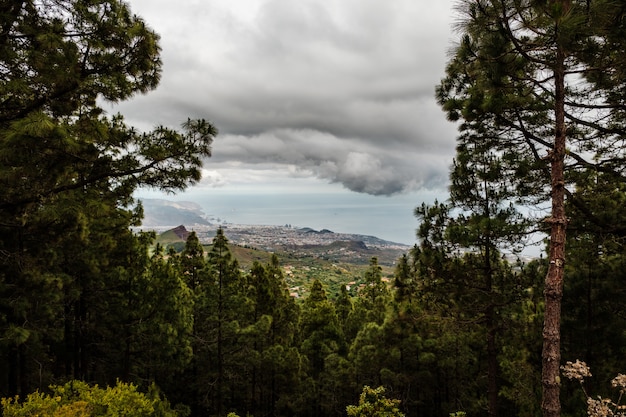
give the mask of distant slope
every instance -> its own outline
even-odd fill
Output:
[[[410,247],[389,242],[370,236],[334,233],[330,231],[316,232],[311,229],[297,229],[279,226],[229,225],[223,227],[226,238],[235,246],[257,250],[264,253],[276,253],[282,258],[312,258],[334,262],[347,263],[357,265],[367,265],[372,257],[376,257],[381,265],[394,265],[397,260],[410,249]],[[177,234],[173,230],[168,230],[159,235],[157,241],[166,247],[170,245],[181,247],[180,243],[185,241],[180,237],[185,228],[179,225]],[[210,245],[218,226],[196,227],[188,229],[195,231],[202,244]],[[258,253],[250,257],[257,260]]]
[[[172,243],[185,242],[190,233],[186,229],[183,225],[177,227],[166,231],[158,235],[157,242],[163,245],[171,244]]]
[[[145,220],[140,228],[159,230],[173,229],[177,226],[184,231],[193,230],[204,245],[210,244],[218,227],[223,228],[227,239],[236,246],[258,250],[264,253],[277,253],[283,257],[308,258],[357,265],[367,265],[372,257],[376,257],[381,265],[393,266],[400,256],[409,251],[409,246],[384,240],[373,236],[355,234],[337,233],[327,229],[317,230],[308,227],[296,228],[290,226],[240,225],[215,220],[215,224],[211,223],[199,204],[191,202],[178,202],[156,199],[143,199]],[[164,246],[183,247],[186,234],[183,238],[170,230],[159,237],[158,241]],[[242,259],[258,260],[259,253],[244,253],[239,254]]]
[[[409,247],[384,246],[368,247],[364,241],[360,240],[338,240],[330,243],[322,242],[318,244],[292,245],[275,246],[275,252],[280,253],[287,254],[292,257],[301,258],[309,257],[332,262],[343,263],[354,265],[368,265],[372,257],[376,257],[380,265],[393,266],[399,258],[408,251]],[[351,235],[355,237],[359,235]]]
[[[206,218],[201,206],[192,202],[174,202],[166,200],[156,199],[141,199],[144,209],[144,218],[141,226],[146,228],[157,227],[173,227],[177,225],[195,226],[198,225],[209,225],[211,224]]]
[[[363,282],[363,277],[372,256],[376,256],[382,269],[384,279],[392,279],[394,271],[394,262],[400,255],[397,250],[389,249],[370,249],[361,241],[338,241],[328,244],[298,246],[294,248],[287,248],[270,251],[239,245],[229,239],[229,249],[234,257],[238,262],[242,270],[249,270],[255,261],[264,264],[269,263],[272,255],[276,254],[282,267],[286,282],[292,295],[298,298],[307,296],[310,283],[313,279],[318,279],[325,285],[330,297],[335,297],[339,294],[342,285],[348,285],[354,295],[359,283]],[[184,241],[181,237],[187,230],[182,225],[176,228],[164,231],[157,236],[157,241],[166,248],[171,247],[180,252],[184,247]],[[205,251],[211,250],[210,240],[205,234],[202,240]]]

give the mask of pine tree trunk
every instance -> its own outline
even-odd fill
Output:
[[[486,318],[487,336],[488,384],[488,417],[498,417],[498,384],[497,380],[498,370],[498,366],[496,342],[496,327],[494,321],[494,309],[493,305],[490,305],[487,310]]]
[[[19,389],[19,371],[18,362],[19,358],[18,349],[17,345],[11,344],[8,349],[7,356],[8,374],[7,372],[8,391],[5,395],[12,397],[16,395],[20,394]]]
[[[564,170],[565,145],[566,141],[564,102],[565,94],[564,66],[565,56],[563,49],[557,48],[554,74],[555,84],[555,138],[553,151],[550,156],[551,166],[551,173],[552,211],[551,216],[547,221],[551,228],[549,251],[549,265],[544,287],[545,307],[543,334],[542,367],[542,384],[543,390],[542,411],[544,417],[559,417],[561,409],[560,404],[560,338],[561,302],[563,291],[565,252],[565,241],[567,222],[565,212],[564,197],[565,193]]]
[[[487,329],[487,351],[488,373],[488,417],[498,417],[498,365],[496,341],[496,335],[497,331],[495,321],[495,308],[493,299],[491,299],[485,311],[485,325]],[[491,249],[494,244],[491,240],[491,231],[489,227],[486,234],[484,254],[484,265],[485,287],[488,294],[493,297],[493,271],[491,259],[492,254]],[[486,219],[490,219],[492,216],[490,209],[491,205],[489,189],[489,184],[485,180],[482,185],[485,191],[483,213]]]

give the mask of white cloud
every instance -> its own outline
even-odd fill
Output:
[[[202,177],[200,181],[200,185],[204,187],[208,186],[213,188],[225,186],[228,182],[220,172],[213,170],[202,169]]]

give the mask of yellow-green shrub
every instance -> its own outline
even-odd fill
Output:
[[[126,417],[179,417],[178,413],[171,408],[167,400],[161,398],[156,387],[152,386],[147,393],[138,392],[135,385],[118,382],[114,387],[101,388],[97,385],[93,386],[81,381],[73,381],[61,386],[51,386],[51,394],[39,392],[29,394],[23,402],[18,397],[2,399],[3,417]]]

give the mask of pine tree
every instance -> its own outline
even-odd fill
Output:
[[[369,265],[363,275],[363,284],[358,290],[357,296],[355,300],[353,313],[349,323],[351,328],[356,330],[361,329],[369,323],[375,323],[381,326],[384,321],[386,315],[387,307],[391,297],[389,287],[382,277],[382,269],[378,263],[378,259],[374,256],[370,261]]]
[[[299,406],[299,414],[311,416],[320,415],[326,407],[334,407],[333,401],[328,401],[328,395],[334,394],[325,389],[322,383],[328,370],[328,359],[337,354],[344,340],[338,317],[333,304],[328,298],[321,282],[317,278],[312,282],[309,294],[303,303],[299,326],[300,330],[299,337],[300,353],[306,357],[307,379],[300,385]]]
[[[582,200],[589,211],[588,216],[579,212],[580,206],[568,201],[568,208],[572,214],[572,219],[569,225],[567,247],[567,254],[570,260],[565,268],[569,278],[564,285],[563,316],[562,320],[563,336],[563,355],[565,359],[573,362],[578,359],[582,360],[593,369],[593,376],[588,383],[593,385],[598,395],[611,396],[598,381],[612,379],[617,368],[621,367],[621,347],[624,343],[624,318],[618,312],[623,309],[622,273],[624,266],[624,239],[619,229],[623,226],[626,213],[624,209],[624,183],[616,182],[614,177],[606,174],[589,172],[585,177],[578,180],[578,185],[574,192],[577,200]],[[614,228],[598,227],[597,223],[593,218],[611,219]],[[564,401],[565,410],[580,404]],[[574,387],[568,387],[568,391],[564,395],[565,399],[569,390],[574,391]]]
[[[229,398],[237,388],[231,382],[231,378],[236,374],[237,362],[238,358],[231,353],[238,351],[238,345],[241,314],[241,307],[244,303],[241,282],[242,278],[238,262],[233,257],[228,245],[228,240],[224,234],[223,229],[219,228],[213,240],[207,255],[207,285],[199,295],[200,299],[197,306],[201,309],[199,314],[202,318],[197,331],[197,337],[200,347],[196,355],[200,368],[199,380],[202,384],[201,388],[202,396],[206,399],[203,405],[211,412],[220,415],[226,415],[226,405]]]
[[[250,355],[246,362],[251,363],[251,375],[249,379],[254,405],[248,411],[254,414],[276,415],[281,408],[290,409],[288,397],[294,393],[300,378],[301,358],[295,343],[296,330],[299,318],[299,310],[293,298],[289,294],[278,258],[274,253],[266,265],[255,262],[248,277],[248,298],[253,306],[253,327]]]
[[[542,220],[550,230],[549,265],[544,286],[545,309],[542,386],[544,390],[543,413],[545,417],[560,416],[559,387],[561,302],[564,276],[566,230],[568,219],[565,209],[566,186],[577,178],[569,173],[591,169],[607,173],[623,180],[623,148],[615,140],[625,133],[623,105],[624,69],[623,7],[619,2],[558,0],[521,2],[505,0],[492,1],[463,1],[458,8],[462,15],[461,38],[448,65],[445,78],[438,88],[438,99],[451,120],[464,120],[460,125],[461,132],[479,133],[489,130],[493,148],[507,155],[509,162],[507,169],[517,174],[519,193],[531,192],[551,205],[551,215]]]
[[[204,248],[200,242],[196,233],[193,230],[187,237],[184,248],[179,257],[179,266],[184,276],[187,286],[193,290],[195,290],[207,284],[208,277],[206,275],[207,261],[205,257],[205,253]]]
[[[447,313],[460,327],[475,334],[484,333],[487,356],[487,411],[490,416],[498,416],[500,383],[498,359],[500,344],[497,339],[506,326],[503,322],[504,312],[513,305],[519,297],[517,280],[509,265],[501,260],[501,249],[514,248],[521,240],[529,225],[512,205],[516,195],[511,188],[511,179],[502,173],[503,160],[488,149],[490,142],[474,142],[474,137],[466,136],[459,139],[456,159],[451,173],[450,202],[445,205],[423,206],[416,209],[416,215],[422,220],[418,234],[423,244],[413,254],[421,263],[422,291],[437,303],[447,306]]]
[[[347,343],[351,342],[349,335],[351,334],[351,325],[350,321],[353,320],[353,316],[355,313],[353,300],[348,291],[347,287],[344,283],[340,288],[340,292],[334,303],[338,318]]]
[[[108,368],[104,364],[115,355],[101,337],[114,334],[113,327],[97,322],[91,315],[107,309],[107,296],[146,273],[147,257],[139,251],[129,228],[138,225],[141,209],[132,210],[134,191],[142,185],[172,191],[183,189],[199,180],[203,158],[210,156],[210,146],[217,130],[204,120],[188,120],[179,131],[160,127],[151,132],[142,134],[127,126],[121,116],[107,117],[99,106],[100,100],[119,101],[155,88],[161,72],[158,37],[141,18],[131,14],[127,4],[116,0],[93,2],[62,0],[44,5],[31,1],[6,2],[0,8],[0,94],[2,101],[0,112],[0,216],[3,220],[0,229],[0,318],[3,322],[0,337],[0,369],[7,370],[0,379],[0,392],[9,395],[29,392],[55,378],[69,375],[107,379],[116,367]],[[115,357],[126,370],[115,376],[122,376],[131,369],[130,349],[124,362],[120,356]],[[122,334],[125,344],[130,334]]]

